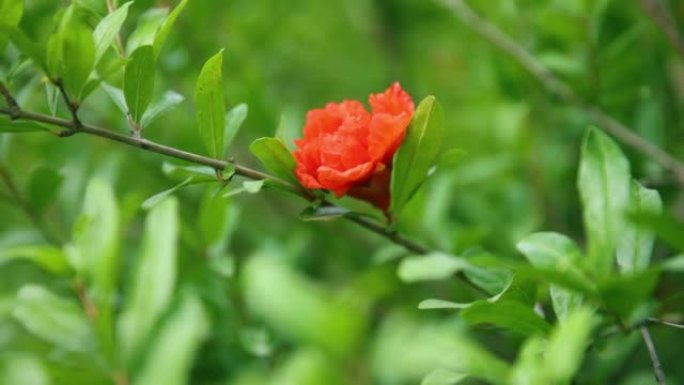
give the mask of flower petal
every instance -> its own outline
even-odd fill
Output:
[[[366,178],[374,171],[376,165],[372,162],[366,162],[368,163],[361,164],[353,168],[341,171],[325,166],[321,166],[318,170],[318,181],[322,184],[324,188],[329,189],[335,192],[336,196],[341,197],[353,184]]]
[[[368,153],[371,159],[385,164],[389,164],[392,157],[405,137],[406,129],[411,119],[409,115],[405,114],[394,116],[384,113],[374,114],[370,124],[370,132],[368,140]]]
[[[384,93],[372,94],[369,97],[369,101],[373,114],[386,113],[392,115],[399,115],[404,113],[410,117],[412,117],[415,107],[414,103],[410,95],[403,90],[398,82],[394,82]]]

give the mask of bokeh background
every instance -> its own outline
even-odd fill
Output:
[[[156,95],[171,89],[187,97],[179,107],[147,128],[144,137],[193,152],[204,152],[196,131],[192,97],[196,79],[204,61],[224,47],[224,87],[229,106],[247,102],[250,113],[232,148],[232,156],[239,163],[260,167],[247,148],[254,138],[272,135],[281,124],[289,141],[298,136],[307,110],[345,99],[366,100],[369,93],[380,92],[397,80],[417,100],[434,94],[444,107],[446,127],[444,149],[459,148],[465,153],[456,164],[432,178],[412,202],[399,228],[408,236],[428,246],[459,254],[480,246],[506,258],[518,259],[515,242],[534,230],[560,231],[583,243],[582,219],[575,182],[582,135],[592,121],[583,111],[550,95],[524,68],[468,28],[439,1],[413,0],[233,0],[229,1],[191,0],[172,32],[157,65]],[[522,340],[491,329],[467,330],[452,312],[418,311],[419,300],[432,296],[467,302],[477,295],[455,280],[407,285],[395,277],[397,249],[378,236],[342,221],[305,223],[297,218],[305,202],[278,191],[266,190],[257,195],[243,194],[211,207],[211,188],[196,186],[178,191],[181,217],[177,295],[187,286],[198,292],[211,317],[210,332],[191,360],[192,384],[419,384],[420,362],[438,359],[425,352],[441,342],[448,347],[453,336],[465,333],[505,360],[513,360]],[[476,11],[518,41],[589,104],[600,107],[650,141],[681,158],[684,154],[681,108],[684,98],[684,61],[636,1],[584,0],[482,0],[469,2]],[[54,168],[64,179],[55,199],[39,211],[47,226],[61,240],[68,240],[81,208],[88,180],[95,176],[113,186],[121,215],[122,294],[126,292],[130,268],[140,251],[145,213],[139,206],[145,199],[174,185],[161,171],[162,157],[81,134],[61,140],[46,134],[0,135],[0,160],[20,191],[27,191],[35,169]],[[16,292],[26,283],[37,283],[71,296],[70,282],[52,276],[29,262],[0,263],[0,384],[6,372],[5,385],[110,383],[110,376],[87,351],[66,352],[33,336],[10,315]],[[645,384],[651,380],[650,361],[639,342],[591,349],[578,383]],[[656,164],[624,146],[636,178],[660,191],[670,212],[681,217],[684,202],[671,177]],[[12,199],[0,199],[0,248],[42,240],[42,235]],[[226,265],[208,264],[203,242],[206,227],[198,223],[198,213],[214,210],[225,212]],[[36,40],[46,40],[53,30],[52,19],[66,1],[28,0],[21,27]],[[82,120],[126,133],[126,120],[105,93],[98,89],[82,106]],[[684,381],[682,332],[658,327],[653,332],[665,368],[672,378]],[[29,69],[18,79],[19,101],[35,110],[47,110],[42,79]],[[121,34],[128,37],[142,13],[155,6],[173,6],[173,1],[136,0]],[[682,283],[666,275],[657,292],[663,296],[682,291]],[[675,21],[684,19],[684,2],[670,1],[667,8]],[[103,16],[105,1],[81,0]],[[35,378],[11,383],[11,375],[32,372]],[[6,67],[15,55],[10,49],[0,60]],[[656,256],[672,254],[660,244]],[[673,302],[670,310],[681,312],[682,302]]]

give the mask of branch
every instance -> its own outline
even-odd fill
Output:
[[[655,318],[648,318],[647,321],[648,322],[660,325],[667,326],[679,329],[684,329],[684,325],[671,322]]]
[[[520,44],[505,34],[494,25],[478,15],[462,0],[440,0],[466,25],[516,61],[529,72],[552,94],[567,103],[574,105],[588,115],[605,131],[609,133],[626,145],[648,157],[673,174],[679,184],[684,187],[684,164],[679,160],[657,146],[649,142],[609,115],[599,108],[587,104],[578,97],[569,86],[558,78],[544,66]]]
[[[641,6],[645,12],[652,20],[669,40],[671,44],[675,47],[680,56],[684,57],[684,40],[680,35],[674,22],[668,15],[662,3],[658,0],[640,0]]]
[[[8,108],[0,107],[0,115],[11,115],[16,114],[16,118],[24,119],[48,124],[67,129],[58,136],[69,136],[75,133],[83,133],[103,138],[148,151],[196,164],[210,167],[220,171],[233,166],[236,174],[249,179],[270,181],[279,187],[308,201],[316,199],[307,191],[291,183],[262,172],[243,166],[232,161],[226,161],[212,158],[189,152],[141,138],[126,136],[101,127],[71,121],[47,115],[20,110],[13,112]],[[406,238],[397,232],[388,229],[377,223],[366,218],[355,216],[344,216],[344,218],[381,236],[415,254],[427,254],[430,250]],[[465,283],[481,294],[488,296],[491,294],[473,282],[465,274],[461,273],[457,276]],[[327,201],[322,201],[324,205],[335,206]]]
[[[641,326],[640,329],[642,337],[646,346],[653,366],[653,370],[656,378],[657,383],[660,385],[666,385],[666,379],[659,359],[654,345],[649,332],[646,326]]]

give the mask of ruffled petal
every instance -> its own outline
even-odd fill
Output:
[[[394,82],[384,93],[372,94],[369,97],[369,101],[373,114],[386,113],[392,115],[399,115],[403,113],[411,118],[415,109],[415,105],[410,95],[403,90],[398,82]]]
[[[351,119],[362,121],[368,121],[371,115],[366,111],[364,107],[360,102],[351,100],[346,100],[340,103],[329,103],[322,109],[315,109],[308,112],[304,129],[304,138],[313,138],[328,133],[334,133],[341,127],[346,120]]]
[[[403,113],[399,115],[395,116],[384,113],[374,114],[370,124],[370,132],[368,140],[368,153],[372,160],[388,164],[394,154],[405,137],[406,129],[411,119],[409,115]]]
[[[337,197],[342,197],[353,184],[369,177],[375,168],[375,164],[371,162],[367,163],[361,164],[353,168],[342,171],[337,170],[326,166],[322,166],[318,169],[317,176],[318,181],[322,184],[324,188],[334,191]]]

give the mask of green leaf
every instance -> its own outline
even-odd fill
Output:
[[[334,220],[351,213],[351,211],[345,208],[337,206],[318,206],[320,207],[309,206],[302,211],[299,215],[299,218],[304,221],[327,221]]]
[[[246,192],[251,194],[255,194],[259,192],[265,184],[266,180],[258,180],[254,181],[245,181],[242,183],[242,187],[230,190],[222,195],[223,198],[227,198]]]
[[[73,231],[72,242],[66,246],[65,251],[71,265],[80,277],[89,283],[88,294],[93,301],[98,311],[96,325],[104,352],[111,352],[113,348],[113,337],[112,322],[119,272],[119,251],[120,229],[119,209],[112,188],[104,180],[92,179],[86,189],[82,212],[75,225]]]
[[[589,127],[583,141],[578,180],[578,184],[583,210],[585,228],[588,241],[588,249],[592,270],[599,276],[609,273],[613,268],[616,243],[619,235],[624,229],[624,222],[623,217],[629,202],[630,186],[630,178],[629,163],[617,144],[599,129]]]
[[[223,155],[225,159],[228,155],[228,148],[232,143],[248,114],[248,107],[246,103],[241,103],[234,107],[227,113],[225,121],[225,134],[224,141],[225,151]]]
[[[634,223],[646,229],[652,230],[661,239],[679,251],[684,251],[684,225],[677,219],[668,213],[664,213],[660,214],[644,212],[638,212],[636,213],[628,213],[628,219]]]
[[[24,8],[24,0],[0,0],[0,26],[12,28],[18,26],[23,14]],[[0,52],[4,52],[5,47],[8,39],[3,33],[0,37]]]
[[[177,250],[179,222],[178,215],[178,201],[172,197],[164,200],[153,207],[147,216],[145,223],[144,238],[141,254],[138,258],[123,311],[119,318],[118,327],[120,343],[125,357],[130,360],[139,349],[143,347],[146,340],[151,334],[156,323],[171,302],[177,275]]]
[[[97,64],[107,50],[114,42],[127,16],[129,7],[134,1],[130,1],[125,3],[113,12],[109,14],[100,21],[93,32],[93,38],[95,42],[95,64]]]
[[[141,206],[144,210],[150,210],[160,202],[164,200],[180,189],[193,183],[194,177],[190,176],[184,180],[184,181],[169,189],[165,190],[150,197],[143,202]]]
[[[163,45],[167,38],[171,30],[177,19],[187,4],[189,0],[182,0],[174,9],[169,15],[163,22],[156,33],[154,37],[154,43],[153,43],[155,58],[158,57],[162,49]]]
[[[33,209],[41,213],[57,196],[63,180],[63,176],[56,170],[47,166],[40,166],[32,171],[26,188],[28,201]]]
[[[160,326],[155,338],[149,345],[146,359],[137,373],[133,375],[133,383],[143,385],[163,384],[168,385],[181,385],[188,384],[196,353],[209,332],[211,323],[199,297],[191,291],[186,291],[181,294],[179,303],[175,310]]]
[[[291,152],[289,151],[281,140],[274,138],[264,137],[254,140],[250,146],[250,151],[259,159],[266,169],[276,176],[280,178],[294,183],[298,183],[294,175],[294,170],[296,166],[296,162]]]
[[[155,102],[146,110],[141,119],[140,124],[141,129],[144,129],[161,116],[170,112],[184,100],[184,97],[178,93],[173,91],[167,91],[162,97],[161,99]]]
[[[372,368],[380,384],[416,384],[428,373],[437,369],[441,369],[463,374],[482,379],[489,384],[508,384],[509,365],[467,337],[462,327],[450,320],[443,322],[428,321],[424,319],[418,322],[404,315],[390,313],[389,317],[384,317],[375,336],[372,357]]]
[[[557,325],[552,332],[549,338],[545,356],[547,362],[544,366],[549,372],[555,383],[570,383],[582,362],[592,328],[592,312],[584,308],[576,308],[571,311],[564,322]]]
[[[245,302],[251,313],[258,316],[284,336],[301,344],[316,346],[337,356],[347,356],[355,351],[366,320],[360,313],[360,309],[338,300],[324,287],[311,281],[284,263],[282,255],[267,249],[248,259],[241,270],[241,275]],[[294,313],[291,309],[298,309]],[[313,329],[310,325],[317,325]]]
[[[139,123],[152,98],[155,81],[155,65],[153,47],[148,45],[143,45],[136,49],[131,56],[130,60],[126,66],[124,76],[124,94],[129,113],[134,122]]]
[[[43,245],[20,245],[15,247],[3,248],[0,252],[0,264],[15,260],[25,260],[33,263],[51,273],[57,275],[65,275],[71,271],[65,255],[62,250],[53,246]]]
[[[50,131],[50,129],[43,125],[33,121],[20,120],[11,120],[8,116],[4,115],[0,115],[0,133],[4,132],[17,133],[21,133],[43,131]]]
[[[0,34],[8,36],[11,42],[23,53],[32,59],[36,65],[40,67],[48,73],[47,57],[46,59],[45,47],[32,41],[22,30],[16,27],[8,27],[0,24]]]
[[[139,47],[143,45],[154,45],[155,36],[160,27],[168,15],[168,9],[164,8],[154,8],[147,11],[138,18],[138,23],[136,28],[127,39],[126,52],[129,54],[134,51]]]
[[[221,69],[222,63],[223,49],[206,62],[203,67],[198,79],[195,92],[196,116],[200,137],[211,157],[216,158],[221,157],[224,151],[223,143],[225,135],[224,131],[225,125],[225,108]]]
[[[101,83],[103,89],[123,114],[128,114],[128,109],[126,105],[126,99],[122,90],[107,83]]]
[[[679,255],[669,258],[662,263],[661,268],[666,271],[675,272],[680,272],[678,273],[684,272],[684,255]]]
[[[441,148],[443,135],[443,123],[444,119],[442,110],[434,96],[428,96],[419,103],[405,138],[394,157],[391,181],[391,211],[397,215],[427,178],[429,170],[433,167]]]
[[[464,309],[460,313],[461,318],[474,325],[483,324],[490,324],[525,335],[542,334],[546,334],[550,328],[549,324],[544,320],[529,306],[513,300],[502,300],[494,303],[486,301],[479,301]]]
[[[17,294],[16,306],[12,314],[15,319],[32,334],[63,349],[74,351],[87,351],[93,348],[94,338],[88,322],[79,304],[75,301],[62,298],[54,294],[42,286],[30,284],[22,287]]]
[[[239,214],[239,210],[237,206],[231,204],[230,200],[222,199],[207,191],[201,204],[197,220],[197,227],[201,235],[205,249],[209,257],[215,259],[225,256],[230,239],[230,237],[236,226]]]
[[[519,251],[524,254],[533,266],[544,268],[550,268],[562,273],[571,270],[570,274],[582,276],[584,274],[576,267],[581,261],[582,253],[575,243],[569,238],[561,234],[549,232],[543,232],[530,235],[518,242],[516,246]],[[554,285],[550,285],[550,293],[554,310],[557,316],[560,320],[564,320],[568,314],[575,308],[580,306],[582,302],[582,296],[573,292]]]
[[[632,312],[649,299],[649,297],[657,285],[659,273],[658,269],[654,268],[627,275],[609,277],[598,282],[598,294],[599,298],[605,305],[609,309],[615,312],[623,319],[627,319],[631,316]]]
[[[429,254],[404,258],[398,266],[398,275],[401,280],[405,282],[412,282],[442,280],[446,279],[465,268],[468,264],[465,259],[439,252],[434,252]]]
[[[617,263],[623,273],[629,273],[645,270],[649,265],[653,248],[654,236],[653,231],[645,228],[632,225],[628,225],[620,236],[617,251]],[[629,208],[630,212],[638,213],[642,212],[659,215],[662,211],[662,201],[659,194],[656,190],[645,188],[635,181],[633,181],[631,186]]]
[[[76,101],[80,101],[82,90],[90,75],[94,67],[95,53],[95,44],[93,40],[92,32],[90,28],[79,11],[73,6],[66,11],[58,32],[56,45],[59,59],[55,64],[59,70],[57,74],[62,80],[65,88],[69,95]]]
[[[421,385],[454,385],[459,383],[468,377],[464,374],[442,369],[438,369],[431,372],[422,380]]]
[[[183,181],[192,176],[192,183],[214,182],[217,181],[216,173],[213,168],[206,166],[190,165],[192,166],[184,166],[173,164],[165,161],[162,165],[162,172],[171,179],[179,181]],[[234,171],[233,167],[226,169],[223,171],[224,179],[230,177]]]

